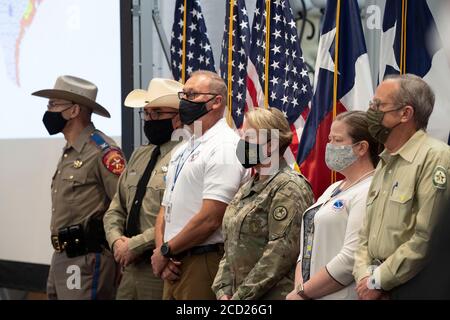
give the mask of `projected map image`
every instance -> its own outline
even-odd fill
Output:
[[[21,43],[26,31],[31,25],[39,5],[42,0],[23,0],[15,1],[12,0],[8,1],[4,1],[0,3],[0,42],[3,49],[7,75],[15,83],[20,86],[19,70],[20,66],[20,53]]]
[[[0,105],[0,139],[15,138],[28,138],[47,137],[48,135],[41,121],[46,108],[47,100],[31,96],[32,92],[41,89],[52,88],[58,75],[68,74],[81,77],[94,82],[100,89],[96,100],[111,112],[112,119],[103,119],[94,115],[94,122],[98,128],[110,135],[120,135],[121,82],[120,65],[120,9],[119,0],[0,0],[0,90],[2,94]]]

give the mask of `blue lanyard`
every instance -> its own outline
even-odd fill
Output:
[[[179,162],[178,160],[177,166],[175,172],[173,183],[171,189],[171,191],[173,191],[177,180],[179,175],[187,160],[192,154],[201,144],[202,143],[198,143],[184,160],[185,161],[182,161],[184,157],[186,150],[184,150],[181,156]],[[180,165],[181,163],[181,167]]]

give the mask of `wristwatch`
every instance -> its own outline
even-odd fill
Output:
[[[163,243],[160,249],[162,256],[166,257],[170,257],[170,249],[169,244],[170,243],[166,242],[164,243]]]
[[[303,283],[299,283],[296,287],[296,289],[297,295],[298,295],[304,299],[305,300],[311,300],[311,298],[305,293]]]

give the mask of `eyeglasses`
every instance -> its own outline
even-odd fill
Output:
[[[193,92],[186,92],[180,91],[182,92],[178,92],[178,95],[179,99],[190,100],[194,100],[201,95],[212,95],[216,96],[220,94],[213,93],[209,93]]]
[[[369,108],[374,110],[379,111],[380,106],[384,105],[388,105],[390,104],[395,105],[399,105],[398,103],[394,102],[381,102],[380,100],[376,99],[374,100],[369,101]],[[399,108],[393,110],[389,110],[389,111],[393,111],[401,109],[404,106],[400,106]]]
[[[74,104],[73,102],[61,103],[56,103],[52,101],[49,101],[48,105],[47,103],[47,108],[49,109],[54,108],[60,106],[68,105],[72,105]]]
[[[142,110],[138,112],[141,120],[154,120],[167,119],[172,118],[171,115],[175,115],[179,113],[177,112],[172,112],[153,110],[149,112],[147,112],[146,110]]]

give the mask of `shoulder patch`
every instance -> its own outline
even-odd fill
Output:
[[[119,176],[121,175],[125,168],[125,160],[120,149],[114,147],[110,147],[108,151],[104,153],[103,158],[102,156],[102,161],[107,170]]]
[[[434,169],[433,174],[433,184],[436,188],[441,189],[446,189],[447,178],[447,174],[445,168],[439,165]]]
[[[287,216],[288,212],[286,208],[282,206],[279,206],[274,209],[272,214],[274,219],[277,221],[281,221],[285,219]]]

